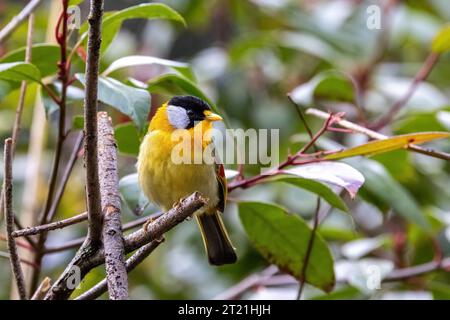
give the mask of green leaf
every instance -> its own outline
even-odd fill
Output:
[[[80,115],[77,115],[73,117],[72,122],[72,128],[75,129],[83,130],[84,128],[84,116]]]
[[[31,54],[33,63],[40,72],[42,78],[53,74],[56,74],[58,70],[56,61],[60,60],[60,50],[59,46],[55,45],[42,43],[33,45]],[[25,47],[10,52],[6,55],[0,59],[0,63],[19,62],[23,62],[25,59],[25,51],[26,51]]]
[[[123,123],[125,124],[120,124],[115,127],[115,136],[118,147],[119,152],[125,155],[137,156],[139,152],[140,142],[139,133],[134,125],[130,123]]]
[[[309,191],[318,195],[332,206],[346,212],[350,212],[349,211],[345,203],[337,194],[333,192],[331,188],[322,183],[309,179],[302,178],[298,177],[290,177],[279,175],[268,181],[280,182],[284,182]]]
[[[443,53],[450,50],[450,24],[446,24],[445,26],[440,29],[434,38],[432,42],[432,51],[436,53]]]
[[[136,19],[140,18],[145,19],[160,19],[171,20],[182,23],[185,27],[186,24],[182,16],[174,10],[166,5],[158,3],[151,3],[147,4],[142,4],[129,7],[123,10],[106,14],[103,20],[102,27],[102,36],[101,53],[104,53],[111,43],[119,30],[124,20],[131,19]],[[87,38],[87,24],[83,24],[79,33],[83,33],[82,38]]]
[[[51,115],[51,114],[59,110],[59,106],[55,102],[48,94],[46,90],[44,90],[41,86],[41,95],[44,108],[47,120]]]
[[[239,205],[239,213],[240,219],[249,238],[265,259],[276,265],[282,270],[301,280],[301,272],[307,249],[308,242],[312,233],[310,228],[299,216],[286,213],[286,211],[275,205],[256,202],[241,202]],[[317,232],[306,273],[306,277],[305,281],[329,293],[333,288],[335,283],[335,279],[333,267],[333,259],[330,251],[326,243]]]
[[[4,100],[2,99],[4,98],[13,91],[18,89],[19,87],[20,89],[20,83],[21,82],[0,80],[0,100]]]
[[[393,129],[396,134],[406,134],[418,132],[433,131],[445,131],[447,128],[438,120],[439,111],[435,111],[431,112],[426,112],[416,113],[409,115],[406,118],[397,120],[393,125]]]
[[[53,112],[59,110],[59,106],[48,94],[46,90],[41,87],[41,95],[47,119],[50,117]],[[70,102],[84,99],[84,91],[78,88],[73,86],[68,86],[66,93],[66,102]],[[48,87],[54,92],[59,92],[61,95],[61,83],[48,84]]]
[[[171,95],[186,94],[192,95],[200,98],[207,102],[211,107],[214,112],[219,113],[219,112],[216,106],[202,91],[198,86],[191,81],[184,77],[176,74],[166,74],[161,76],[154,78],[148,82],[148,90],[152,93],[159,93]]]
[[[345,74],[335,71],[327,71],[321,73],[308,82],[297,87],[290,93],[290,96],[296,103],[307,106],[312,105],[317,100],[339,101],[346,102],[355,102],[355,93],[354,86],[350,78]]]
[[[446,132],[422,132],[420,133],[409,134],[396,136],[381,140],[372,141],[362,145],[325,156],[325,159],[329,160],[333,160],[357,156],[368,156],[387,152],[398,149],[405,148],[410,144],[419,144],[438,139],[450,137],[450,133]]]
[[[69,6],[74,6],[79,4],[85,1],[83,0],[69,0]]]
[[[33,64],[22,62],[16,62],[12,63],[4,63],[0,64],[0,79],[4,80],[15,81],[34,81],[40,83],[41,79],[40,71]]]
[[[138,175],[139,174],[135,173],[122,177],[119,182],[119,190],[121,194],[124,201],[129,209],[133,212],[137,214],[144,214],[156,211],[154,206],[148,206],[149,202],[141,190],[138,183]],[[146,207],[144,212],[141,211]]]
[[[347,164],[338,162],[320,162],[296,166],[282,171],[282,173],[306,179],[316,180],[328,183],[345,188],[349,193],[352,198],[354,198],[359,189],[364,182],[364,176],[359,171]]]
[[[128,86],[112,78],[104,77],[99,77],[98,94],[98,100],[115,108],[124,114],[128,115],[142,132],[146,125],[150,108],[151,98],[149,93],[145,90]],[[78,80],[85,86],[85,75],[80,73],[75,75]]]
[[[350,164],[364,173],[365,181],[363,188],[361,190],[360,195],[368,201],[383,210],[383,205],[393,209],[395,213],[399,214],[409,221],[415,224],[425,231],[431,231],[431,227],[413,196],[400,184],[392,177],[382,165],[375,161],[363,158],[357,159],[349,159]]]
[[[352,286],[346,285],[344,287],[337,289],[332,292],[328,294],[316,296],[311,299],[313,300],[362,300],[364,296],[362,295],[358,289]]]
[[[155,57],[134,55],[135,56],[129,56],[123,57],[113,62],[113,63],[101,74],[105,76],[117,70],[133,66],[147,65],[151,65],[155,64],[171,68],[177,71],[182,75],[190,80],[195,81],[194,75],[189,65],[190,64],[169,60],[163,59]]]

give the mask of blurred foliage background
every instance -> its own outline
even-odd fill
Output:
[[[354,0],[322,1],[296,0],[160,0],[184,16],[187,27],[169,21],[136,19],[126,21],[102,58],[102,70],[122,56],[145,55],[190,63],[198,86],[228,119],[232,128],[280,128],[280,159],[287,155],[288,149],[296,150],[307,141],[304,128],[286,94],[329,70],[336,70],[354,78],[360,89],[355,94],[350,87],[351,101],[358,94],[361,99],[366,119],[373,120],[384,114],[392,103],[404,95],[410,83],[430,52],[432,38],[450,18],[450,7],[447,0],[408,1],[374,1]],[[347,160],[364,174],[366,182],[354,202],[345,196],[350,215],[334,208],[320,227],[320,232],[332,249],[338,283],[334,292],[328,295],[308,285],[305,295],[309,298],[450,299],[450,275],[440,271],[414,280],[382,284],[381,290],[368,290],[365,285],[367,278],[360,266],[365,263],[375,264],[387,273],[393,269],[427,262],[433,260],[438,244],[444,256],[450,255],[450,167],[448,162],[400,150],[366,159]],[[249,242],[239,220],[235,204],[230,202],[224,214],[240,259],[237,264],[216,268],[208,265],[195,222],[182,223],[167,235],[167,241],[130,275],[130,296],[137,299],[212,298],[253,272],[262,270],[267,263]],[[397,119],[381,131],[388,135],[425,131],[450,131],[450,54],[443,54],[427,80],[418,88]],[[313,194],[289,185],[271,183],[233,192],[230,197],[279,203],[307,220],[313,216],[316,198]],[[14,165],[16,211],[20,218],[21,207],[26,197],[23,193],[31,124],[37,85],[31,85],[26,100],[22,129]],[[78,161],[57,214],[57,220],[85,211],[83,161]],[[10,135],[19,91],[0,92],[0,141]],[[128,83],[146,82],[168,71],[165,67],[151,64],[113,72],[114,77]],[[50,113],[40,183],[44,198],[56,135],[55,113]],[[296,297],[297,285],[260,288],[245,293],[244,298],[290,299]],[[368,138],[358,134],[327,133],[318,144],[328,149],[339,149],[339,145],[352,146],[366,142]],[[348,119],[360,122],[358,110],[352,102],[339,97],[323,103],[309,102],[322,110],[344,111]],[[55,279],[76,251],[68,251],[45,256],[42,272]],[[120,176],[135,173],[135,149],[126,147],[137,143],[126,140],[133,134],[126,134],[118,145],[124,152],[120,159]],[[45,43],[51,1],[46,1],[37,9],[34,43]],[[50,233],[48,247],[84,236],[87,226],[83,224]],[[0,27],[10,20],[24,6],[24,1],[5,0],[0,3]],[[26,44],[26,24],[23,24],[0,49],[1,56]],[[11,277],[8,259],[0,259],[0,298],[7,299],[10,293]],[[382,6],[382,30],[368,30],[366,23],[370,4]],[[88,274],[75,296],[105,277],[101,267]],[[105,1],[105,11],[124,9],[144,1]],[[82,113],[82,101],[74,98],[68,106],[70,119]],[[152,112],[171,95],[151,92]],[[413,221],[416,211],[433,227],[431,235]],[[128,124],[131,119],[103,105],[113,115],[115,125]],[[429,144],[435,149],[450,152],[450,141],[446,139]],[[322,120],[307,116],[308,123],[316,130],[322,125]],[[137,218],[125,204],[123,220],[130,221]],[[88,2],[79,3],[84,21],[87,15]],[[244,168],[247,176],[258,173],[256,165]],[[74,63],[73,72],[85,72],[82,64]],[[6,251],[5,244],[0,242],[0,251]],[[331,87],[332,92],[344,92]]]

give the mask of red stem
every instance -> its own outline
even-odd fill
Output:
[[[297,159],[304,156],[306,151],[313,146],[320,136],[322,136],[334,122],[339,121],[341,114],[334,115],[330,113],[329,117],[319,131],[313,136],[309,142],[294,155],[292,157],[291,155],[274,170],[266,173],[255,176],[251,178],[242,180],[234,181],[228,185],[228,192],[230,192],[237,188],[247,188],[252,186],[256,184],[260,181],[264,179],[281,173],[282,169],[288,166],[293,165],[301,165],[323,161],[323,159],[317,158],[312,159],[299,162],[296,162]]]

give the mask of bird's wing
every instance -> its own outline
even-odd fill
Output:
[[[216,155],[215,157],[216,176],[219,188],[219,198],[220,200],[217,209],[221,212],[225,211],[224,210],[225,204],[227,196],[227,183],[225,175],[224,165],[223,165],[220,160]]]

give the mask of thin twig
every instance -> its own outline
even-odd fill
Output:
[[[14,17],[11,20],[1,31],[0,29],[0,44],[4,42],[16,29],[20,24],[24,22],[27,18],[36,8],[41,2],[43,0],[31,0],[23,9],[19,14]]]
[[[22,80],[19,99],[18,105],[16,109],[16,114],[13,127],[12,135],[12,139],[13,143],[12,150],[13,157],[14,157],[15,151],[19,136],[21,127],[21,123],[23,108],[24,107],[27,88],[27,82]],[[25,62],[30,63],[32,55],[32,43],[34,27],[34,14],[30,14],[28,21],[28,25],[27,42],[25,54]]]
[[[197,192],[183,200],[175,207],[151,222],[148,226],[132,233],[125,238],[125,253],[129,253],[153,241],[161,238],[164,234],[183,221],[190,217],[207,203],[207,200]],[[74,286],[68,286],[68,282],[75,271],[81,280],[92,269],[104,263],[105,259],[103,250],[92,247],[87,239],[57,281],[55,282],[45,299],[50,300],[54,300],[67,299],[74,290]]]
[[[64,228],[71,225],[87,220],[87,212],[62,220],[33,227],[23,228],[19,230],[14,231],[13,236],[16,237],[26,237],[30,235],[34,235],[53,230]],[[57,190],[54,202],[49,211],[49,219],[47,220],[52,220],[57,207],[61,199],[68,180],[77,158],[77,155],[81,146],[83,138],[82,133],[80,133],[75,143],[74,148],[66,166],[59,189]]]
[[[46,277],[41,283],[31,298],[31,300],[43,300],[44,298],[51,286],[51,281],[49,277]]]
[[[142,262],[164,241],[164,237],[163,239],[153,241],[143,246],[132,255],[126,262],[126,270],[128,273],[135,269],[138,265]],[[107,281],[108,280],[104,279],[98,283],[93,287],[76,298],[75,300],[92,300],[97,298],[107,291],[108,287]]]
[[[328,127],[340,119],[340,114],[335,115],[331,114],[327,114],[327,118],[324,124],[305,146],[302,147],[297,153],[293,155],[289,155],[287,159],[283,162],[279,164],[277,168],[268,172],[263,173],[250,178],[236,181],[234,181],[228,184],[228,192],[230,192],[237,188],[247,188],[255,185],[266,179],[283,172],[282,169],[292,165],[301,165],[323,161],[323,159],[318,158],[314,158],[310,160],[298,162],[296,160],[304,156],[306,151],[313,146],[314,146],[316,141],[327,131]]]
[[[254,274],[248,277],[215,298],[216,299],[223,299],[225,300],[236,299],[242,296],[245,292],[261,286],[266,287],[295,285],[298,283],[297,279],[290,275],[286,274],[282,274],[276,275],[275,273],[269,277],[261,277],[261,273],[257,274]],[[400,281],[407,279],[418,277],[434,272],[442,270],[447,272],[450,271],[450,258],[446,258],[441,261],[433,261],[419,265],[400,269],[395,269],[382,279],[382,283]]]
[[[431,52],[426,59],[423,65],[416,75],[413,81],[404,96],[403,96],[392,105],[387,113],[372,125],[371,124],[370,128],[375,130],[379,130],[390,124],[397,114],[404,106],[408,102],[419,86],[426,79],[433,69],[437,62],[439,57],[439,53]]]
[[[99,162],[99,171],[103,216],[103,246],[105,254],[105,261],[109,296],[111,300],[123,300],[128,299],[128,280],[124,254],[124,242],[122,230],[121,215],[121,201],[119,189],[119,181],[117,159],[117,147],[114,136],[114,131],[111,120],[106,112],[99,112],[98,116]]]
[[[5,139],[4,152],[4,181],[3,185],[4,195],[4,211],[7,234],[7,244],[10,257],[11,266],[21,300],[25,300],[27,297],[23,273],[20,263],[20,259],[17,250],[15,239],[11,236],[14,229],[14,216],[12,204],[13,199],[12,166],[12,138]]]
[[[87,212],[62,220],[47,224],[26,228],[19,230],[14,231],[12,235],[14,237],[22,237],[32,235],[40,234],[40,233],[58,229],[61,229],[81,222],[87,220]]]
[[[26,93],[27,89],[27,82],[22,80],[20,91],[19,101],[16,109],[16,113],[12,131],[12,156],[14,160],[14,158],[16,147],[20,132],[22,115],[25,102]],[[27,43],[26,47],[25,56],[25,62],[31,63],[33,31],[34,31],[34,14],[30,14],[28,21]],[[3,212],[3,196],[3,188],[0,192],[0,213]],[[3,217],[4,216],[0,215],[0,222]]]
[[[377,140],[381,140],[389,138],[388,136],[381,134],[377,132],[361,126],[347,120],[340,119],[334,122],[342,127],[349,129],[355,132],[364,134],[370,138]],[[407,149],[414,152],[424,154],[433,157],[445,160],[450,161],[450,154],[443,152],[421,147],[413,144],[410,144]],[[320,118],[325,119],[330,115],[320,110],[312,108],[309,108],[306,113]]]
[[[85,89],[84,114],[84,121],[85,143],[84,148],[85,152],[86,180],[87,206],[89,221],[89,235],[91,242],[99,244],[101,240],[102,229],[101,200],[98,170],[98,159],[97,112],[98,108],[97,103],[99,64],[101,40],[101,27],[103,11],[103,0],[91,0],[89,20],[87,59],[85,73],[86,80]]]
[[[72,152],[64,170],[61,180],[59,184],[59,188],[56,192],[54,198],[47,215],[47,222],[52,221],[56,213],[58,207],[63,195],[69,179],[75,164],[78,158],[78,154],[82,145],[83,141],[83,134],[84,133],[80,132],[77,137],[73,147]]]
[[[300,105],[297,104],[292,98],[290,94],[286,94],[288,99],[294,107],[296,111],[310,138],[311,139],[313,138],[313,134],[311,129],[305,118],[304,113]],[[314,144],[315,152],[318,152],[317,148]]]
[[[450,258],[446,258],[439,261],[433,261],[419,265],[401,269],[394,270],[387,275],[383,280],[383,282],[389,282],[398,281],[419,276],[428,273],[441,270],[450,271]]]
[[[21,258],[20,261],[23,264],[30,266],[34,268],[39,268],[39,266],[37,266],[31,261],[29,261],[25,259]],[[9,261],[10,259],[10,254],[7,252],[0,251],[0,257],[7,258]],[[20,246],[18,245],[17,245],[18,247]]]
[[[320,198],[318,196],[316,206],[313,223],[313,227],[311,233],[311,235],[308,241],[307,248],[303,262],[302,268],[301,269],[300,276],[299,289],[297,295],[297,300],[300,300],[304,287],[305,282],[306,284],[306,279],[307,271],[312,251],[316,236],[317,230],[319,223],[319,214],[321,205]]]
[[[238,299],[246,292],[252,289],[258,287],[262,283],[268,279],[274,276],[279,270],[275,265],[271,265],[259,273],[252,274],[245,278],[235,285],[213,298],[213,300],[233,300]]]
[[[47,254],[56,253],[67,250],[73,249],[79,247],[85,241],[85,237],[81,237],[67,242],[61,245],[56,246],[52,247],[47,247],[44,252]],[[122,226],[122,230],[125,231],[141,226],[149,220],[154,220],[161,216],[164,213],[158,212],[146,217],[142,217],[133,221],[127,223]],[[87,220],[87,212],[77,215],[85,215],[85,220]]]
[[[27,242],[23,242],[19,240],[16,240],[16,243],[18,247],[21,247],[30,251],[32,251],[35,249]],[[0,241],[7,241],[7,237],[2,234],[0,234]],[[1,214],[3,214],[2,212]]]
[[[52,97],[57,103],[59,107],[58,134],[52,169],[50,174],[49,185],[47,196],[39,221],[41,225],[49,222],[49,212],[54,202],[55,192],[57,183],[63,148],[66,136],[65,121],[66,123],[66,97],[68,84],[68,80],[70,72],[70,65],[67,65],[67,27],[68,16],[67,12],[69,0],[62,0],[62,10],[56,26],[56,33],[58,33],[59,25],[62,24],[62,34],[57,36],[56,39],[60,49],[60,60],[57,65],[59,70],[58,74],[58,78],[61,82],[61,96],[57,101]],[[37,252],[34,259],[37,264],[41,265],[45,243],[47,238],[46,233],[43,233],[39,235],[37,243]],[[31,282],[31,290],[34,291],[37,287],[40,275],[38,271],[34,271]],[[49,88],[46,90],[50,92]]]

